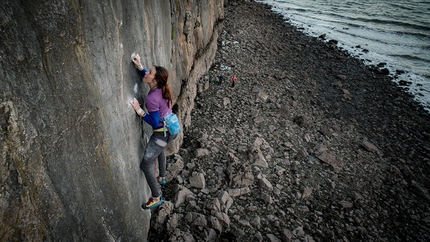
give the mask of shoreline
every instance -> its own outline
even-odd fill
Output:
[[[260,241],[335,241],[344,239],[355,241],[427,241],[430,237],[430,173],[430,115],[407,93],[400,88],[378,69],[365,66],[361,61],[338,49],[335,43],[326,43],[306,35],[284,21],[282,16],[270,11],[270,5],[239,0],[226,3],[223,32],[212,68],[199,82],[195,108],[192,113],[192,126],[184,132],[184,143],[178,154],[168,159],[168,184],[162,189],[166,201],[153,216],[149,238],[182,241],[204,240],[235,241],[243,240]],[[208,82],[220,75],[226,76],[225,82],[220,85]],[[231,87],[231,75],[237,75],[236,87]]]
[[[332,40],[338,41],[338,47],[347,51],[353,57],[361,60],[368,66],[377,66],[381,69],[385,68],[394,83],[395,82],[403,87],[409,93],[414,95],[414,99],[418,102],[430,113],[430,73],[426,73],[423,69],[427,62],[418,57],[426,54],[414,51],[410,48],[419,48],[420,44],[418,44],[426,41],[416,38],[415,42],[411,39],[414,35],[408,31],[405,33],[397,36],[395,31],[389,39],[385,34],[390,35],[390,32],[379,35],[381,46],[376,47],[374,41],[370,39],[371,35],[368,31],[376,31],[371,26],[372,21],[369,23],[364,22],[353,27],[349,26],[350,22],[343,22],[342,19],[338,19],[337,23],[325,23],[325,20],[317,13],[316,21],[312,22],[304,20],[296,19],[300,14],[293,9],[288,10],[284,8],[282,3],[278,3],[270,1],[260,1],[273,5],[275,12],[280,14],[289,20],[288,22],[307,35],[320,38],[327,41]],[[339,15],[347,16],[347,12],[356,11],[361,15],[366,16],[365,9],[354,10],[353,3],[348,10],[340,11]],[[364,26],[371,28],[360,33],[361,39],[356,39],[352,37],[356,31],[359,31]],[[399,57],[389,51],[394,48],[409,58]],[[302,13],[304,19],[310,18],[309,14],[314,13],[319,7],[319,6],[307,13]],[[421,60],[416,63],[409,63],[409,59],[417,58]],[[391,40],[393,45],[389,46],[381,43]],[[306,8],[307,4],[303,4],[294,3],[298,6]],[[400,12],[396,10],[397,14],[387,18],[394,21],[393,16],[397,16]],[[400,29],[405,20],[398,22]],[[401,44],[409,42],[408,47]],[[328,6],[322,7],[325,9],[333,3],[328,3]],[[415,18],[411,22],[420,21]],[[387,30],[386,27],[381,26],[381,28]],[[413,9],[419,6],[411,6]],[[387,4],[384,0],[382,5]],[[355,28],[362,25],[360,29]],[[412,26],[410,31],[414,31]],[[343,30],[347,31],[344,34]],[[318,3],[317,0],[314,4]],[[395,11],[395,9],[390,10]]]

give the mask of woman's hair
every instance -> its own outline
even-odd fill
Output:
[[[163,99],[167,99],[168,101],[168,107],[171,107],[172,105],[173,98],[173,94],[171,90],[170,85],[168,82],[168,78],[169,74],[167,70],[163,67],[159,66],[154,66],[156,71],[154,78],[156,80],[158,89],[159,88],[162,89],[162,93]]]

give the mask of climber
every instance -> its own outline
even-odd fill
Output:
[[[146,179],[151,191],[151,196],[147,202],[141,207],[147,209],[157,207],[163,203],[158,185],[163,185],[167,182],[165,181],[166,171],[166,156],[163,148],[178,135],[170,135],[169,132],[165,132],[165,128],[162,119],[172,112],[172,104],[173,96],[168,79],[168,71],[163,67],[157,66],[153,66],[147,71],[142,67],[140,60],[140,56],[137,54],[132,56],[132,61],[143,77],[142,81],[148,85],[150,89],[149,93],[145,98],[145,104],[147,112],[142,109],[136,97],[130,102],[138,115],[153,128],[153,133],[146,147],[144,155],[140,165],[141,170],[144,172]],[[156,179],[152,166],[158,157],[159,176]]]
[[[224,76],[220,75],[219,78],[219,80],[218,85],[222,85],[222,83],[224,80]]]
[[[236,75],[233,75],[232,78],[232,87],[234,87],[237,79]]]

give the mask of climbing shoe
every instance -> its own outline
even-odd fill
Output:
[[[165,185],[166,184],[165,177],[157,177],[158,184],[163,185]]]
[[[156,198],[151,197],[146,204],[143,204],[142,207],[144,209],[151,209],[156,207],[162,204],[163,202],[164,201],[160,198],[157,202],[157,200],[154,199]]]

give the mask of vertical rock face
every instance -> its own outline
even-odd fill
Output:
[[[216,43],[224,13],[222,0],[190,1],[171,0],[151,1],[79,1],[75,0],[55,1],[5,1],[0,2],[0,127],[0,169],[1,189],[0,204],[1,220],[0,239],[6,241],[120,241],[146,241],[149,224],[149,211],[142,211],[140,205],[150,196],[145,179],[139,167],[145,143],[150,134],[148,127],[142,125],[129,103],[133,97],[142,98],[148,90],[141,82],[130,60],[132,52],[140,53],[144,66],[159,65],[167,67],[170,71],[170,79],[176,98],[175,109],[185,129],[190,123],[190,116],[196,91],[195,80],[209,68],[216,51]],[[181,135],[168,148],[171,153],[178,149],[182,139]]]

